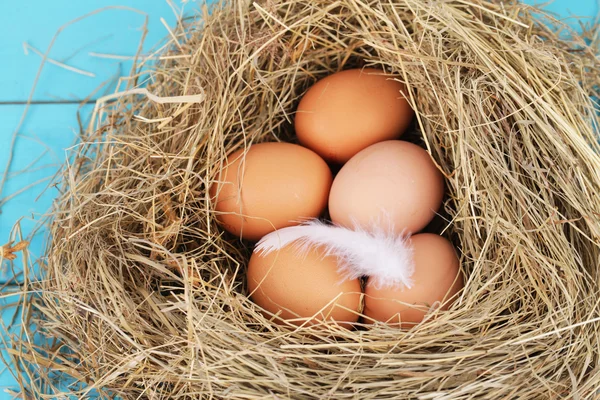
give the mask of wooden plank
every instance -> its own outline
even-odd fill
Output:
[[[103,0],[87,0],[83,1],[61,0],[48,1],[31,0],[27,1],[2,1],[0,5],[0,102],[22,101],[27,99],[42,59],[35,50],[44,53],[50,44],[54,35],[61,26],[82,16],[104,7],[108,4],[119,4],[120,8],[107,9],[69,26],[58,36],[50,53],[51,59],[95,76],[93,77],[52,64],[45,64],[33,100],[81,99],[86,97],[102,83],[129,71],[132,62],[122,59],[112,59],[98,56],[90,53],[108,53],[124,56],[134,56],[141,38],[146,14],[148,18],[148,32],[143,51],[148,52],[169,34],[159,19],[163,17],[171,27],[177,20],[167,1],[125,0],[110,3]],[[192,11],[198,4],[190,1],[185,8]],[[28,56],[24,50],[24,42],[33,47],[27,49]],[[174,0],[177,7],[183,6],[182,0]]]

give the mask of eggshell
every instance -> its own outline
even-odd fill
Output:
[[[365,289],[365,307],[363,313],[367,318],[367,322],[380,321],[404,328],[409,328],[422,321],[431,306],[438,302],[442,303],[441,310],[447,310],[456,294],[463,286],[463,278],[459,268],[459,262],[455,250],[450,242],[444,238],[434,234],[425,233],[415,235],[410,238],[409,245],[413,247],[415,271],[413,275],[413,285],[410,289],[393,287],[376,287],[371,279],[368,280]]]
[[[326,162],[312,151],[296,144],[271,142],[252,145],[245,155],[242,149],[230,155],[215,184],[211,188],[210,193],[216,204],[215,208],[220,213],[217,217],[227,231],[246,239],[255,241],[276,229],[293,225],[304,219],[319,217],[327,206],[327,200],[332,181],[332,174]]]
[[[443,176],[436,167],[428,153],[417,145],[403,141],[385,141],[373,145],[361,151],[343,166],[333,182],[329,199],[329,209],[332,221],[343,226],[351,228],[355,225],[367,229],[374,223],[391,222],[396,233],[414,233],[420,231],[433,219],[443,200],[444,190]]]
[[[406,93],[405,85],[384,75],[382,70],[367,68],[341,71],[325,78],[314,84],[301,99],[295,118],[295,129],[301,144],[312,149],[328,161],[338,163],[344,163],[361,150],[372,144],[389,139],[399,138],[409,126],[415,113],[401,93]]]
[[[322,247],[313,247],[303,253],[293,244],[264,256],[255,252],[250,259],[247,272],[248,289],[253,301],[261,307],[274,314],[279,313],[279,318],[301,326],[310,317],[310,325],[320,321],[334,321],[344,327],[349,327],[358,320],[358,315],[362,294],[359,279],[347,280],[338,270],[338,260],[335,256],[327,255]]]

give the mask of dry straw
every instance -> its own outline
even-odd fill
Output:
[[[252,2],[232,0],[180,25],[171,35],[171,45],[148,77],[147,91],[126,92],[97,106],[95,124],[83,135],[63,176],[63,193],[55,207],[43,281],[28,281],[26,291],[38,293],[25,299],[24,314],[45,335],[56,339],[34,344],[33,333],[12,345],[27,394],[55,399],[61,391],[85,398],[95,389],[103,398],[146,399],[417,399],[594,399],[600,387],[600,148],[595,136],[600,122],[593,99],[598,93],[600,61],[596,56],[597,36],[568,36],[567,28],[532,8],[511,1],[457,0],[297,0]],[[418,116],[413,138],[429,150],[448,180],[444,232],[460,250],[467,285],[451,311],[406,332],[381,326],[351,331],[319,327],[283,328],[270,323],[245,295],[244,270],[251,248],[219,229],[207,191],[227,153],[262,141],[293,140],[292,117],[300,96],[315,80],[340,69],[358,66],[379,66],[408,85],[410,101]],[[56,372],[68,373],[79,385],[58,387]]]

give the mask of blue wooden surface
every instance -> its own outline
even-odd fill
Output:
[[[65,156],[65,149],[73,143],[77,126],[78,104],[57,104],[56,101],[78,101],[88,96],[101,84],[129,71],[130,61],[101,57],[97,54],[109,53],[121,56],[135,55],[147,14],[148,32],[143,52],[147,53],[162,41],[168,32],[161,21],[161,16],[170,27],[176,22],[176,14],[166,0],[114,0],[111,4],[101,0],[74,1],[70,0],[28,0],[24,1],[0,1],[0,107],[0,175],[4,170],[9,150],[9,140],[19,122],[25,106],[17,103],[27,101],[42,58],[30,48],[25,55],[24,43],[42,52],[46,51],[58,29],[65,24],[95,10],[117,3],[122,8],[107,9],[69,26],[57,37],[48,57],[96,76],[94,77],[72,72],[51,64],[45,65],[32,100],[45,103],[32,106],[19,133],[11,175],[1,197],[11,196],[32,183],[39,182],[36,186],[13,198],[3,206],[0,216],[0,245],[7,243],[13,225],[20,219],[23,235],[28,234],[51,204],[56,192],[53,188],[43,190]],[[598,2],[594,0],[557,0],[546,8],[570,19],[571,25],[578,26],[578,17],[598,15]],[[0,399],[11,398],[3,389],[17,387],[10,373],[0,363]],[[11,268],[7,263],[0,267],[0,286],[20,270],[18,262]],[[32,239],[31,251],[34,257],[42,254],[43,233]],[[193,1],[178,0],[173,2],[177,8],[183,7],[186,12],[194,12],[199,4]],[[13,317],[10,310],[1,316],[6,323]],[[89,112],[89,106],[80,110],[84,119]],[[8,301],[0,296],[0,306]],[[138,8],[139,13],[122,7]],[[113,86],[108,85],[102,91],[112,90]],[[28,173],[19,171],[29,167]],[[529,0],[530,4],[543,2]]]

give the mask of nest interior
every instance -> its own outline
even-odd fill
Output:
[[[471,0],[315,1],[301,0],[253,2],[228,0],[180,24],[161,59],[150,71],[131,78],[129,85],[143,84],[157,97],[194,96],[194,100],[155,102],[144,96],[127,95],[97,105],[94,123],[84,135],[61,179],[63,192],[55,207],[43,281],[28,281],[28,289],[42,294],[22,303],[41,335],[54,339],[41,345],[25,339],[13,345],[19,350],[19,374],[31,376],[26,391],[52,399],[58,393],[128,399],[230,398],[359,399],[592,398],[600,386],[600,147],[597,141],[599,64],[592,35],[587,41],[537,9],[514,2]],[[220,230],[208,192],[228,153],[261,141],[293,141],[293,113],[301,95],[316,80],[341,69],[363,66],[380,67],[407,85],[409,101],[418,114],[412,138],[428,150],[446,177],[447,191],[441,232],[456,244],[466,278],[466,287],[450,311],[407,332],[382,326],[356,330],[307,327],[293,329],[272,324],[246,296],[244,271],[252,246]],[[56,370],[76,380],[66,388],[56,381]]]

